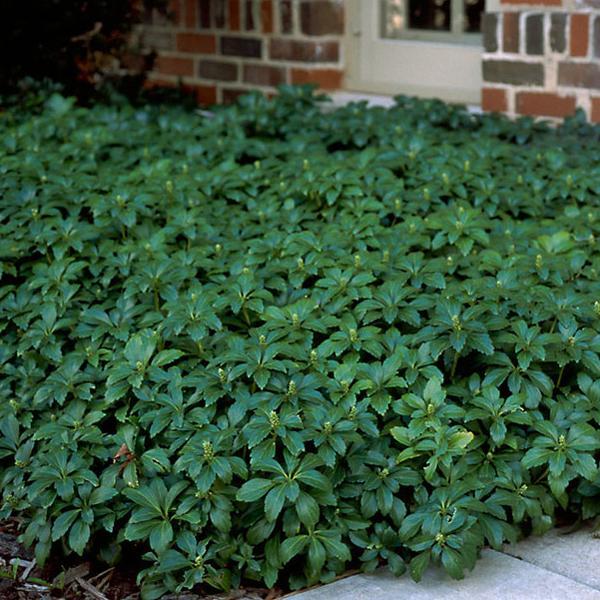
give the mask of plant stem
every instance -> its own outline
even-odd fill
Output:
[[[251,324],[251,323],[247,310],[245,306],[242,307],[242,311],[244,318],[244,319],[247,325],[250,326]]]
[[[538,483],[547,476],[549,472],[549,468],[547,466],[546,468],[542,474],[534,481],[534,485]]]
[[[555,317],[552,323],[549,333],[553,333],[556,326],[558,320],[558,316],[555,316]]]
[[[454,377],[458,362],[459,356],[460,356],[460,352],[456,351],[454,357],[451,370],[451,379],[455,378]]]
[[[555,385],[555,389],[558,389],[561,383],[565,367],[566,367],[566,362],[561,368]]]

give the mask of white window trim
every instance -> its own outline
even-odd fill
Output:
[[[424,97],[438,97],[447,101],[479,105],[482,85],[481,68],[481,56],[483,49],[480,44],[417,40],[413,39],[383,39],[380,34],[380,0],[347,0],[348,25],[345,40],[346,81],[345,86],[347,90],[380,94],[403,94]]]

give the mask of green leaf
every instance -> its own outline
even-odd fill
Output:
[[[320,573],[325,563],[327,556],[326,550],[321,542],[315,538],[311,538],[308,548],[308,566],[312,573],[316,574]]]
[[[460,431],[452,434],[448,439],[448,444],[449,448],[454,449],[463,449],[474,440],[474,433],[467,431]]]
[[[181,351],[176,349],[170,349],[166,350],[163,350],[156,355],[152,361],[152,364],[157,367],[161,367],[170,364],[178,359],[185,354]]]
[[[312,528],[318,522],[320,513],[318,503],[308,494],[301,491],[295,504],[296,511],[301,522],[308,528]]]
[[[423,574],[425,570],[429,564],[430,560],[430,550],[418,554],[412,558],[409,564],[409,571],[412,578],[415,582],[420,582],[422,578]]]
[[[173,529],[169,521],[162,521],[153,527],[150,533],[149,540],[150,545],[153,550],[161,554],[173,540]]]
[[[298,535],[293,537],[285,539],[282,543],[280,553],[282,562],[287,563],[294,557],[303,551],[309,541],[309,536],[305,535]]]
[[[55,520],[52,529],[52,540],[56,541],[64,535],[79,515],[81,511],[78,509],[73,509],[75,510],[70,510],[63,513]]]
[[[479,352],[486,355],[492,355],[494,352],[494,347],[490,337],[487,333],[472,333],[469,337],[469,342],[472,347]]]
[[[252,502],[257,500],[264,496],[274,485],[273,481],[266,479],[256,478],[247,482],[241,487],[236,496],[237,499],[244,502]]]
[[[160,561],[159,572],[172,574],[173,572],[190,567],[190,561],[178,551],[171,549],[167,549],[162,555]]]
[[[268,521],[273,521],[277,518],[283,507],[286,497],[286,490],[285,485],[279,485],[270,490],[267,494],[265,500],[265,515]]]
[[[68,538],[68,544],[78,555],[82,555],[87,544],[90,538],[91,531],[89,525],[80,520],[75,521],[70,530]]]
[[[331,484],[326,476],[313,469],[305,471],[300,471],[296,476],[296,480],[320,491],[327,492],[331,490]]]
[[[594,481],[598,471],[596,463],[592,455],[579,453],[574,463],[575,470],[583,477],[589,481]]]
[[[465,564],[459,552],[447,546],[443,550],[441,556],[442,564],[447,573],[454,579],[462,579],[464,576],[464,572]]]
[[[546,448],[535,447],[528,450],[524,456],[521,461],[522,465],[527,469],[528,469],[545,464],[549,460],[552,455],[552,451]]]

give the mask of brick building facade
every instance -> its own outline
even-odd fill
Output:
[[[346,89],[344,75],[348,67],[346,46],[352,33],[349,23],[350,0],[170,0],[170,14],[168,18],[155,12],[149,15],[141,31],[143,46],[159,53],[154,69],[149,78],[149,85],[175,85],[179,82],[195,92],[200,103],[230,102],[250,88],[272,93],[278,84],[314,82],[327,91]],[[592,121],[600,122],[600,0],[489,0],[483,17],[481,61],[482,76],[481,103],[483,109],[523,115],[562,117],[581,107]],[[378,0],[359,0],[371,3],[375,10]]]
[[[327,91],[343,88],[343,60],[344,8],[342,2],[319,0],[308,2],[292,0],[175,0],[171,2],[171,19],[154,12],[143,29],[142,40],[145,46],[154,49],[159,53],[154,72],[150,74],[150,84],[175,85],[179,79],[188,87],[196,91],[200,103],[229,102],[250,89],[261,89],[268,93],[274,92],[277,85],[314,82]]]
[[[484,47],[482,66],[484,83],[482,91],[482,106],[484,110],[492,110],[524,115],[562,117],[572,113],[580,106],[592,121],[600,123],[600,0],[542,0],[525,2],[521,0],[502,0],[498,11],[488,12],[484,18]]]

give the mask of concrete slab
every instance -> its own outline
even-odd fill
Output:
[[[370,575],[357,575],[323,586],[288,596],[292,600],[479,600],[600,600],[600,591],[556,573],[551,572],[532,564],[492,550],[484,550],[475,568],[464,580],[456,581],[451,579],[439,568],[430,568],[424,575],[421,583],[415,584],[408,575],[397,578],[385,571]]]
[[[569,533],[569,529],[561,529],[553,530],[542,536],[532,536],[514,545],[508,545],[503,549],[506,553],[552,572],[557,573],[600,591],[600,540],[592,535],[593,530],[589,525],[577,531]]]
[[[329,106],[336,108],[344,106],[351,102],[366,101],[369,107],[380,106],[386,108],[392,107],[395,103],[393,98],[394,94],[378,94],[352,91],[348,90],[342,90],[328,93],[332,101]],[[469,112],[479,114],[483,112],[480,105],[467,105],[466,107]]]

